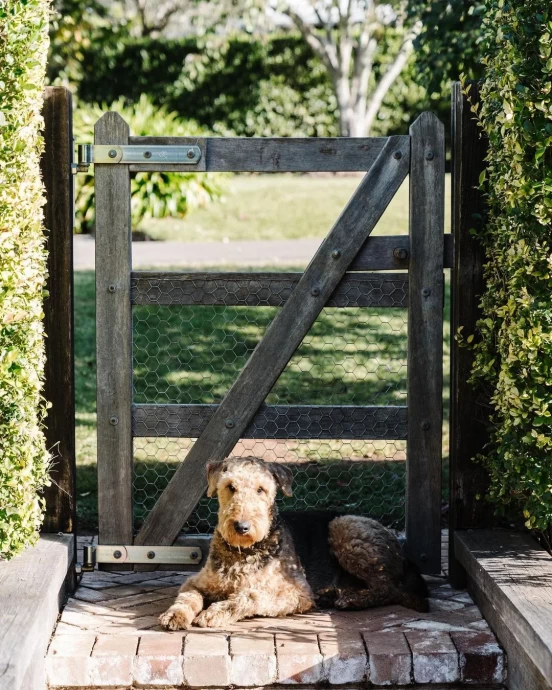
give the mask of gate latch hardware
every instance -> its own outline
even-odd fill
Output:
[[[201,148],[197,145],[175,146],[109,145],[77,144],[77,161],[73,165],[73,173],[86,172],[91,164],[165,164],[196,165],[201,159]]]
[[[135,546],[113,545],[84,546],[82,571],[88,572],[94,570],[96,563],[113,563],[168,565],[184,565],[199,564],[202,559],[202,551],[201,547],[163,546]]]

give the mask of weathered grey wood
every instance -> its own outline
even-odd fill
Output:
[[[136,539],[137,544],[165,544],[172,543],[205,489],[205,466],[208,461],[223,459],[234,446],[253,417],[341,279],[409,171],[410,141],[409,137],[390,137],[377,159],[317,252],[288,300],[273,320],[227,395],[150,513]]]
[[[408,269],[410,262],[410,237],[406,235],[388,235],[384,236],[370,236],[348,269],[352,271],[389,270]],[[451,234],[444,234],[444,268],[451,268],[453,264],[453,238]]]
[[[284,305],[301,279],[302,273],[207,273],[203,272],[183,273],[133,272],[131,279],[131,299],[133,304],[139,305],[152,304],[164,306],[177,305],[267,306],[280,307]],[[408,296],[408,274],[387,274],[347,273],[326,302],[326,307],[406,307]]]
[[[479,103],[479,92],[477,83],[471,83],[469,100],[463,95],[461,84],[453,85],[452,98],[452,191],[452,227],[455,243],[455,261],[452,273],[451,333],[456,334],[461,327],[465,336],[476,333],[476,324],[481,315],[479,304],[484,289],[483,266],[485,262],[484,249],[470,230],[480,225],[484,207],[483,193],[478,190],[480,172],[484,169],[487,144],[470,103]],[[474,351],[462,346],[453,338],[451,342],[451,410],[450,433],[450,500],[449,525],[451,530],[488,527],[492,525],[492,506],[483,499],[488,489],[488,476],[482,463],[474,462],[473,457],[482,452],[488,437],[489,402],[482,392],[469,383],[474,357]],[[452,537],[449,542],[449,575],[454,585],[463,586],[463,571],[454,556],[454,541]]]
[[[62,87],[47,87],[44,92],[43,110],[45,147],[41,160],[41,172],[45,188],[46,202],[44,213],[48,254],[47,265],[48,277],[47,288],[48,296],[44,301],[45,355],[46,353],[44,396],[51,404],[47,414],[45,426],[46,444],[52,451],[51,485],[44,489],[46,508],[42,532],[73,532],[75,528],[75,485],[76,467],[75,444],[75,398],[73,339],[74,335],[73,318],[73,176],[71,170],[73,142],[72,125],[72,99],[70,90]]]
[[[402,406],[354,406],[262,405],[242,434],[242,438],[273,439],[377,439],[402,440],[406,438],[407,408]],[[220,406],[215,404],[185,405],[171,404],[165,405],[145,404],[133,405],[132,423],[133,435],[137,437],[161,437],[198,438]]]
[[[508,657],[508,670],[507,687],[511,690],[528,690],[532,688],[552,688],[552,557],[527,534],[498,530],[471,530],[455,532],[456,551],[457,557],[467,572],[469,586],[488,621],[506,650]]]
[[[64,600],[66,575],[74,557],[74,540],[72,535],[56,535],[46,534],[41,536],[36,546],[28,549],[12,561],[0,561],[0,690],[46,690],[37,683],[44,680],[44,675],[32,673],[35,666],[44,664],[44,656]],[[36,683],[33,687],[29,683],[31,679]]]
[[[440,530],[441,508],[443,316],[444,186],[445,159],[444,128],[433,113],[423,113],[411,127],[410,214],[410,241],[408,349],[408,393],[409,419],[407,457],[407,547],[409,556],[424,572],[435,573],[441,570],[441,541]]]
[[[204,152],[198,168],[210,171],[235,172],[257,172],[368,171],[387,142],[386,138],[210,138],[205,139],[170,137],[130,137],[130,143],[137,145],[187,145],[198,144]],[[194,170],[195,166],[181,165],[158,165],[134,164],[129,167],[132,172],[149,170],[170,171]]]
[[[96,223],[96,312],[98,475],[99,541],[103,544],[131,544],[133,537],[132,482],[132,463],[133,455],[131,431],[132,376],[131,368],[132,354],[132,329],[130,295],[131,249],[130,176],[127,165],[95,165]],[[129,127],[117,113],[108,112],[95,124],[95,144],[127,144]]]

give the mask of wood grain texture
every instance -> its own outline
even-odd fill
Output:
[[[132,486],[132,465],[133,455],[131,430],[132,376],[131,370],[132,352],[132,328],[130,294],[131,248],[130,179],[128,165],[95,165],[96,220],[96,310],[98,477],[99,539],[102,544],[132,544],[133,533]],[[127,144],[129,127],[117,113],[108,112],[95,124],[95,144]]]
[[[0,561],[0,690],[42,690],[39,685],[30,685],[31,681],[44,677],[33,673],[33,668],[44,663],[44,657],[64,599],[65,592],[64,585],[67,572],[74,558],[74,540],[72,535],[47,535],[41,536],[36,546],[28,549],[11,561]]]
[[[408,555],[425,573],[438,573],[441,569],[441,541],[440,532],[441,504],[443,345],[443,315],[444,283],[443,279],[445,150],[444,143],[444,127],[432,113],[423,113],[411,127],[410,216],[410,242],[408,346],[408,393],[409,419],[407,457],[407,512],[406,523]]]
[[[462,327],[465,337],[476,332],[476,323],[480,316],[479,301],[484,290],[483,267],[485,257],[483,248],[470,231],[481,224],[484,200],[477,188],[480,173],[484,168],[487,143],[459,83],[456,83],[452,93],[452,190],[452,227],[455,244],[455,259],[452,275],[451,333],[455,334]],[[450,502],[449,525],[451,530],[488,527],[492,525],[492,506],[482,498],[488,489],[488,476],[483,465],[472,460],[481,452],[488,438],[489,400],[469,383],[474,357],[473,351],[462,346],[453,338],[451,342],[451,411],[450,434]],[[463,573],[454,556],[454,539],[449,540],[449,572],[454,585],[463,586]],[[479,102],[478,84],[471,83],[470,98],[474,104]]]
[[[402,440],[406,439],[407,408],[399,406],[354,406],[262,405],[242,434],[242,438],[263,439],[377,439]],[[165,405],[145,404],[134,404],[132,418],[132,428],[134,437],[153,437],[198,438],[203,432],[219,407],[215,404],[186,405],[172,404]]]
[[[506,650],[508,657],[508,689],[513,690],[528,690],[532,688],[552,688],[552,558],[529,534],[498,530],[456,531],[455,536],[457,557],[467,572],[470,588],[488,621]]]
[[[168,306],[172,305],[267,306],[279,307],[283,306],[299,283],[302,273],[218,273],[192,272],[186,273],[134,272],[131,277],[131,299],[133,304]],[[406,307],[408,302],[408,277],[405,273],[389,274],[347,273],[326,302],[326,307]]]
[[[241,436],[323,307],[408,173],[410,157],[410,137],[390,137],[385,146],[307,268],[295,290],[274,319],[201,436],[196,442],[146,520],[136,539],[137,544],[172,544],[205,489],[205,466],[208,461],[221,460],[229,453]]]
[[[205,165],[206,171],[237,172],[311,172],[368,171],[387,142],[386,138],[242,138],[210,138],[202,139],[170,137],[130,137],[130,143],[137,145],[189,145],[197,143],[204,148],[205,153],[198,166]],[[131,171],[148,170],[181,171],[194,169],[194,166],[181,165],[149,166],[141,164],[130,166]]]
[[[47,267],[48,275],[47,286],[48,296],[44,301],[45,352],[46,356],[44,398],[52,404],[48,410],[45,425],[46,445],[54,457],[50,474],[52,483],[44,489],[46,508],[42,532],[75,532],[75,487],[76,467],[75,444],[75,410],[73,292],[73,176],[71,170],[73,141],[72,124],[72,99],[70,90],[60,87],[46,87],[44,94],[43,116],[44,120],[44,150],[41,160],[41,171],[45,189],[44,225],[47,231]]]
[[[406,235],[392,235],[388,236],[370,236],[352,263],[349,270],[354,271],[389,270],[408,269],[410,262],[410,237]],[[449,234],[444,234],[444,268],[451,268],[453,264],[453,237]]]

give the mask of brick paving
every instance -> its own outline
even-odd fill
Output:
[[[177,632],[166,632],[157,624],[157,617],[171,602],[187,574],[169,571],[108,573],[97,571],[84,574],[80,585],[64,609],[45,659],[49,688],[205,688],[337,685],[395,686],[436,684],[440,687],[501,687],[505,673],[504,654],[478,609],[465,591],[455,591],[447,584],[445,576],[427,578],[431,593],[430,612],[423,615],[396,605],[367,611],[349,612],[325,611],[285,618],[260,618],[243,621],[222,631],[199,629]],[[79,538],[79,546],[92,542],[93,538]]]

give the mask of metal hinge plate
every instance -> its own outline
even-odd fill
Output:
[[[158,546],[106,545],[84,546],[82,570],[86,571],[93,570],[96,564],[102,563],[119,564],[123,563],[132,564],[173,565],[194,565],[200,563],[203,555],[200,547]]]
[[[77,144],[77,162],[73,166],[74,172],[87,172],[90,164],[136,164],[157,165],[162,164],[197,165],[201,159],[202,153],[200,147],[196,145],[174,146],[114,145]]]

